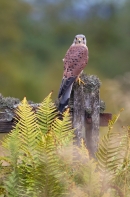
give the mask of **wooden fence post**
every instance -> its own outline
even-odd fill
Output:
[[[75,141],[76,145],[80,146],[81,140],[83,138],[91,156],[95,157],[94,156],[98,146],[99,136],[100,113],[100,100],[99,93],[100,83],[99,79],[95,76],[91,75],[92,76],[88,76],[82,73],[81,78],[85,83],[84,85],[82,84],[80,85],[77,83],[74,84],[71,96],[70,103],[70,108],[74,108],[72,109],[73,123],[73,128],[75,128]]]

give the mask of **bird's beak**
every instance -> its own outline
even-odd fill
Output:
[[[82,38],[78,38],[79,44],[81,42]]]

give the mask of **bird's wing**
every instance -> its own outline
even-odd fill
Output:
[[[88,61],[88,49],[85,45],[81,45],[82,44],[78,45],[71,45],[71,46],[68,50],[65,56],[64,61],[64,70],[63,77],[59,93],[58,98],[60,98],[66,91],[71,85],[75,80],[84,68],[86,65]]]

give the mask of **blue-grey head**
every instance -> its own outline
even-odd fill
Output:
[[[77,35],[76,35],[74,39],[73,44],[85,44],[86,46],[86,41],[87,43],[86,38],[83,34],[79,34]]]

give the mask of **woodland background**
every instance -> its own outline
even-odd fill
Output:
[[[129,101],[130,95],[129,91],[130,87],[130,53],[130,1],[128,0],[60,0],[1,0],[0,3],[0,92],[5,96],[17,97],[22,100],[25,95],[28,100],[32,100],[35,102],[41,102],[53,89],[53,99],[55,100],[57,96],[62,77],[63,68],[63,64],[62,60],[67,50],[71,44],[75,35],[81,33],[87,36],[87,44],[89,48],[89,62],[85,70],[87,74],[97,75],[102,82],[101,91],[101,97],[106,103],[107,108],[106,111],[116,113],[120,108],[124,107],[125,111],[122,117],[123,124],[128,123],[128,115],[130,111],[130,106]]]

